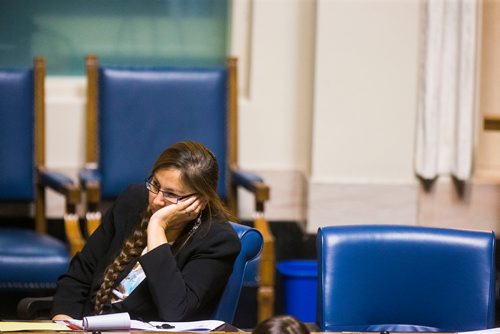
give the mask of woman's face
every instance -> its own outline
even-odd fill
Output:
[[[195,193],[191,188],[187,186],[181,181],[180,173],[179,169],[169,168],[159,170],[154,174],[150,182],[160,190],[157,194],[149,192],[149,206],[153,213],[166,206],[176,203],[178,198]],[[170,199],[170,200],[165,198],[164,194]]]

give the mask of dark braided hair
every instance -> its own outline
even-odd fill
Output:
[[[133,232],[131,236],[125,240],[124,244],[119,254],[111,264],[106,269],[103,281],[100,288],[97,293],[94,309],[95,314],[102,314],[104,306],[109,299],[115,282],[120,273],[121,273],[129,262],[134,258],[140,255],[147,243],[147,236],[146,231],[149,219],[147,219],[151,214],[148,209],[148,212]]]
[[[153,174],[160,170],[171,168],[180,171],[180,177],[182,182],[191,188],[201,197],[207,200],[207,206],[201,214],[208,218],[210,224],[213,216],[222,216],[229,220],[235,219],[222,202],[217,193],[218,167],[215,155],[202,144],[191,141],[186,141],[174,144],[163,152],[156,161],[152,169]],[[95,314],[102,314],[105,304],[109,302],[117,278],[131,260],[140,256],[147,243],[147,227],[152,213],[149,207],[144,214],[142,219],[133,232],[125,241],[119,254],[105,270],[103,281],[97,293],[94,308]],[[173,246],[174,254],[178,252],[186,243],[192,234],[189,229],[184,229],[182,233],[176,240]]]

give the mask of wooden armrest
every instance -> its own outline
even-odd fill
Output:
[[[264,213],[264,205],[266,201],[270,199],[270,187],[264,182],[262,178],[250,172],[244,171],[238,168],[238,166],[233,164],[230,169],[232,174],[233,181],[236,186],[240,186],[246,189],[254,194],[255,198],[255,202],[256,212],[260,214]]]
[[[79,172],[79,177],[80,183],[82,187],[86,194],[86,202],[87,206],[86,211],[89,212],[97,212],[101,198],[100,177],[97,170],[93,167],[86,167]]]
[[[38,167],[37,172],[39,176],[39,181],[41,186],[50,188],[60,194],[64,195],[65,199],[66,213],[76,213],[76,206],[80,203],[81,199],[81,193],[79,188],[74,183],[72,179],[60,173],[53,171],[49,170],[44,167]]]

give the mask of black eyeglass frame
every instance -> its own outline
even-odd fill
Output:
[[[151,176],[147,178],[146,177],[145,182],[146,188],[152,193],[156,195],[159,193],[161,193],[164,199],[169,202],[173,204],[177,204],[178,202],[191,196],[196,195],[196,193],[192,193],[187,195],[181,196],[177,196],[176,194],[170,193],[176,196],[175,197],[169,196],[167,196],[165,191],[163,191],[158,187],[151,182],[153,178],[153,176]],[[174,199],[172,198],[176,198],[176,201],[174,202],[170,199]]]

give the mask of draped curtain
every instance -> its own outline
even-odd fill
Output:
[[[433,179],[441,175],[452,175],[461,180],[467,180],[471,177],[474,140],[476,64],[477,40],[477,0],[428,0],[425,5],[425,10],[423,30],[424,36],[424,49],[421,71],[421,82],[419,95],[418,108],[415,168],[417,175],[425,179]]]

